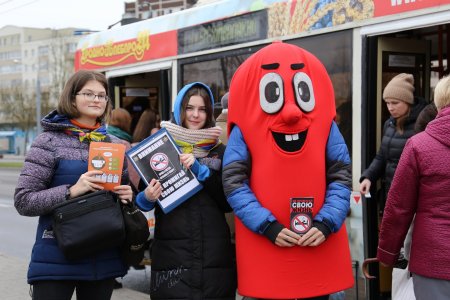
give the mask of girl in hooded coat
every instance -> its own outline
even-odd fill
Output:
[[[190,168],[202,185],[202,189],[172,211],[166,214],[155,203],[162,191],[162,185],[153,178],[149,185],[137,195],[136,203],[144,212],[155,208],[156,225],[154,242],[151,249],[152,266],[150,299],[236,299],[236,274],[234,260],[234,251],[230,242],[230,233],[223,213],[231,211],[224,194],[222,184],[222,159],[225,148],[220,142],[219,137],[221,131],[220,127],[216,127],[213,115],[213,96],[208,86],[198,81],[187,85],[179,92],[174,106],[173,121],[162,121],[161,127],[166,128],[182,151],[180,161],[185,168]]]

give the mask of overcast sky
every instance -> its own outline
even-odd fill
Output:
[[[27,27],[48,28],[46,27],[57,29],[69,27],[75,27],[93,30],[103,30],[120,20],[124,11],[124,0],[0,0],[0,28],[7,25],[11,25]]]

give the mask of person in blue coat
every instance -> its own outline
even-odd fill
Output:
[[[32,300],[47,300],[51,299],[70,300],[75,289],[78,300],[86,300],[90,299],[103,300],[111,299],[115,278],[125,276],[127,268],[120,257],[118,248],[111,248],[81,259],[68,260],[59,248],[53,232],[51,215],[53,207],[69,199],[104,188],[100,184],[103,180],[95,178],[103,171],[88,171],[88,158],[90,141],[110,141],[118,144],[119,139],[106,134],[105,121],[111,113],[111,103],[108,96],[107,80],[103,74],[92,71],[81,70],[77,72],[68,80],[60,97],[57,109],[49,113],[41,122],[44,132],[35,139],[25,159],[24,167],[20,174],[14,197],[16,210],[23,216],[40,216],[28,272],[28,283],[32,285]],[[128,182],[128,174],[126,166],[122,174],[122,185],[116,186],[114,190],[123,203],[131,201],[133,194]]]

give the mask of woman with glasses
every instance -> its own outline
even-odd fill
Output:
[[[136,203],[142,210],[147,211],[155,208],[156,225],[154,242],[151,249],[152,262],[150,292],[150,299],[236,299],[236,274],[234,260],[234,251],[230,239],[230,232],[223,213],[231,211],[225,197],[222,185],[222,159],[225,148],[219,141],[220,127],[216,126],[213,115],[213,97],[209,87],[202,83],[196,82],[184,86],[175,100],[173,120],[161,122],[161,127],[166,128],[182,151],[180,161],[185,168],[190,168],[202,184],[203,188],[166,215],[155,203],[163,191],[162,185],[154,179],[137,196]]]
[[[24,167],[19,178],[15,193],[15,207],[20,214],[26,216],[39,216],[39,222],[28,271],[28,282],[32,287],[31,295],[33,300],[49,299],[70,300],[75,289],[78,300],[96,299],[105,300],[111,298],[114,284],[114,278],[124,276],[127,268],[120,258],[118,249],[109,249],[92,256],[76,260],[67,260],[59,249],[53,233],[51,213],[54,206],[69,199],[104,188],[99,184],[103,181],[95,175],[101,175],[103,171],[88,171],[88,154],[90,141],[118,142],[118,138],[107,135],[105,125],[111,111],[111,104],[108,100],[108,92],[107,80],[103,74],[92,71],[81,70],[74,74],[67,82],[60,96],[57,108],[42,119],[41,123],[44,131],[34,141],[25,159]],[[131,201],[133,194],[128,182],[128,174],[125,166],[122,175],[122,185],[115,187],[114,191],[123,203]]]

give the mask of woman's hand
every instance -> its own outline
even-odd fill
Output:
[[[92,192],[105,189],[100,183],[105,182],[101,179],[102,171],[95,170],[93,171],[89,171],[81,175],[76,184],[70,187],[70,198],[74,198],[85,194],[88,192]],[[99,174],[99,178],[95,177]]]
[[[298,244],[300,246],[318,246],[323,243],[326,239],[324,235],[320,230],[313,226],[310,230],[299,239]]]
[[[123,204],[126,204],[132,201],[133,196],[133,192],[131,186],[129,185],[118,185],[120,186],[116,186],[113,188],[113,192],[116,194]]]
[[[300,238],[300,236],[294,232],[286,228],[283,228],[281,232],[278,235],[275,241],[275,244],[281,247],[291,247],[295,246]]]
[[[180,161],[183,166],[188,169],[194,164],[195,160],[195,158],[193,154],[191,153],[184,153],[180,154]]]
[[[371,181],[369,179],[365,178],[361,183],[360,186],[360,190],[361,194],[367,194],[370,190],[371,185]]]
[[[157,180],[153,178],[150,182],[149,184],[144,191],[146,198],[147,199],[152,202],[156,201],[160,196],[162,192],[162,187],[161,183]]]

